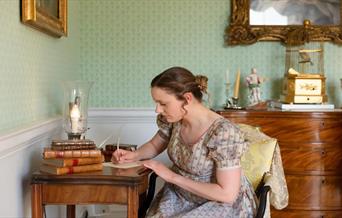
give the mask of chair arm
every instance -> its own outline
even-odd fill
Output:
[[[256,189],[256,194],[259,200],[259,204],[257,213],[256,218],[263,218],[266,209],[267,203],[267,199],[268,193],[270,190],[271,189],[269,185],[264,185],[263,183],[263,186],[258,186],[257,191]]]
[[[147,192],[145,201],[144,201],[139,209],[139,218],[145,217],[145,215],[148,209],[149,208],[154,197],[156,185],[156,181],[157,175],[155,172],[152,172],[149,178],[149,184],[148,190]]]

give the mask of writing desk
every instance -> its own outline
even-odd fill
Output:
[[[32,218],[43,218],[43,206],[46,204],[67,205],[67,218],[75,218],[75,205],[80,204],[127,204],[127,218],[134,218],[138,217],[139,199],[139,195],[143,196],[148,187],[148,176],[151,171],[143,167],[138,167],[127,169],[121,169],[106,167],[101,171],[64,175],[54,175],[41,172],[37,172],[32,175],[31,183],[32,191],[31,195],[32,201]]]

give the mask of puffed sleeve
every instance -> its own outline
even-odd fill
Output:
[[[216,128],[213,133],[207,145],[208,149],[208,156],[214,160],[217,169],[224,169],[235,168],[240,166],[240,161],[241,157],[247,148],[247,143],[245,142],[243,134],[238,127],[234,124],[228,121],[226,121]]]
[[[170,137],[171,137],[172,129],[172,124],[167,122],[165,118],[161,115],[159,114],[157,117],[157,123],[158,129],[159,127],[158,133],[164,140],[169,141]]]

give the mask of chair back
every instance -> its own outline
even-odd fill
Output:
[[[238,124],[241,130],[244,134],[245,138],[249,144],[248,149],[244,154],[241,159],[241,165],[244,173],[253,186],[255,191],[262,180],[265,173],[269,172],[271,167],[274,152],[277,144],[277,140],[268,136],[261,131],[258,127],[251,126],[246,124]]]

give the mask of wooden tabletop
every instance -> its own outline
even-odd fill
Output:
[[[143,178],[152,171],[151,170],[142,166],[132,168],[124,169],[115,168],[104,166],[102,171],[96,171],[92,172],[80,173],[61,175],[55,175],[42,172],[39,171],[32,174],[31,184],[35,184],[56,183],[61,184],[65,183],[72,184],[97,184],[120,185],[126,185],[128,184],[135,185],[143,183]]]

